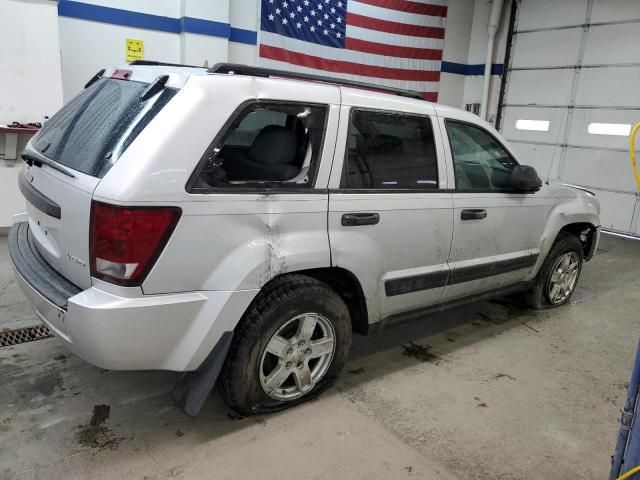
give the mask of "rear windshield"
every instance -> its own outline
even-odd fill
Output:
[[[53,116],[42,128],[33,141],[33,146],[41,153],[47,157],[74,170],[99,178],[103,177],[137,136],[176,93],[176,89],[166,88],[159,94],[145,101],[141,101],[141,95],[150,84],[132,81],[109,79],[101,79],[78,95]]]

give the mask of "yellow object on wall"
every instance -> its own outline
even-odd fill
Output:
[[[630,136],[630,156],[634,174],[636,181],[638,191],[640,191],[640,173],[637,166],[635,148],[635,142],[636,136],[640,130],[640,123],[637,123],[632,129]]]
[[[131,39],[126,39],[126,60],[128,64],[136,60],[144,60],[144,44],[143,40]]]

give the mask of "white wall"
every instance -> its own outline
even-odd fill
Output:
[[[88,80],[102,68],[126,64],[125,49],[127,38],[144,40],[144,57],[167,62],[180,63],[180,42],[177,34],[135,28],[87,21],[73,18],[59,17],[63,86],[65,103],[81,91]]]
[[[174,0],[137,0],[133,1],[129,0],[82,0],[82,3],[88,3],[101,6],[139,12],[174,18],[179,18],[181,7],[181,2]],[[210,3],[217,3],[216,0]]]
[[[205,61],[210,65],[220,62],[228,61],[229,42],[227,38],[183,32],[175,33],[98,22],[59,16],[60,41],[65,103],[81,90],[88,79],[105,66],[125,65],[126,61],[125,52],[126,39],[138,39],[144,41],[144,59],[199,65],[204,65]],[[237,0],[138,0],[134,2],[123,0],[82,0],[83,3],[155,15],[175,20],[185,17],[218,22],[222,24],[229,24],[230,4]],[[250,12],[249,17],[253,18],[257,17],[257,12]],[[255,24],[250,29],[255,30]]]
[[[259,0],[231,0],[229,13],[230,23],[232,27],[246,30],[259,32],[260,28],[259,5]],[[234,42],[229,42],[228,57],[229,61],[252,65],[256,65],[258,53],[258,49],[256,45],[252,45]]]
[[[44,0],[1,0],[0,5],[0,83],[0,124],[16,121],[25,122],[41,121],[44,115],[52,115],[62,104],[62,89],[58,34],[57,10],[55,2]]]
[[[190,33],[181,33],[181,55],[180,62],[192,65],[204,65],[206,60],[210,66],[218,62],[226,62],[229,42],[226,38],[215,37]],[[183,7],[180,17],[188,17],[219,22],[229,24],[229,2],[225,1],[197,0],[182,0]]]
[[[445,39],[443,53],[443,61],[463,64],[467,64],[469,53],[469,45],[474,17],[474,0],[450,0],[448,10],[445,33]],[[463,75],[442,72],[438,102],[456,107],[463,107],[463,99],[466,79]]]
[[[491,0],[449,0],[443,55],[443,61],[470,66],[484,65],[486,58],[486,51],[488,39],[487,27]],[[467,75],[447,73],[443,71],[441,75],[440,91],[438,99],[440,103],[462,108],[467,104],[481,102],[484,77],[480,75]],[[497,33],[493,64],[502,64],[504,60],[511,9],[511,0],[505,1],[500,27]],[[502,76],[493,75],[491,85],[488,111],[491,120],[497,113]]]
[[[0,234],[4,233],[4,230],[12,224],[12,217],[14,214],[24,210],[25,206],[24,200],[18,189],[18,174],[20,171],[21,162],[8,162],[0,161]]]
[[[62,86],[58,38],[58,23],[56,3],[48,0],[0,0],[0,117],[0,125],[16,121],[24,123],[42,121],[45,115],[50,116],[62,106]],[[23,162],[3,159],[5,135],[0,135],[0,228],[10,225],[13,214],[24,209],[24,202],[17,186],[17,176]],[[19,135],[18,149],[21,150],[28,139],[28,135]]]
[[[466,63],[470,65],[484,65],[486,58],[488,35],[487,28],[491,2],[487,0],[476,0],[473,12],[473,20],[469,43],[469,49]],[[511,10],[511,1],[507,0],[504,4],[500,28],[497,33],[493,60],[493,64],[502,64],[504,60]],[[466,76],[463,104],[476,103],[481,103],[484,78],[482,75]],[[501,80],[501,76],[493,75],[492,79],[489,102],[488,114],[490,119],[495,118],[497,113]]]

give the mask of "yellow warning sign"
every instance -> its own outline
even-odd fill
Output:
[[[128,64],[136,60],[144,60],[144,44],[143,40],[131,39],[126,39],[126,60]]]

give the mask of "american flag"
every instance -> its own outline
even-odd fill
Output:
[[[262,66],[342,78],[420,92],[426,100],[437,101],[448,0],[262,0],[259,46],[259,62]]]

